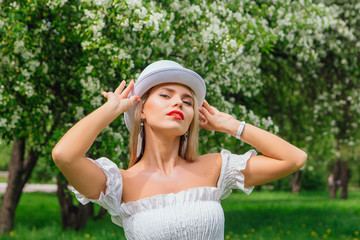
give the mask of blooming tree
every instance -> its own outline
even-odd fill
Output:
[[[24,161],[24,154],[18,154],[22,166],[29,177],[38,156],[50,156],[51,149],[68,128],[104,102],[100,92],[115,89],[122,80],[136,79],[142,70],[153,61],[161,59],[172,59],[197,72],[204,77],[207,87],[207,100],[217,107],[253,124],[274,132],[280,131],[271,116],[277,116],[278,124],[284,127],[283,135],[292,138],[291,130],[300,120],[293,122],[285,117],[300,105],[305,115],[295,114],[310,123],[312,109],[301,93],[304,88],[318,86],[309,80],[317,72],[310,67],[321,65],[322,53],[315,47],[327,41],[328,29],[341,22],[336,8],[311,1],[249,1],[181,1],[101,0],[87,1],[45,0],[29,1],[0,1],[0,137],[16,143],[20,152],[27,150],[29,156],[33,156],[32,161]],[[88,153],[93,156],[105,155],[117,162],[127,163],[128,147],[128,134],[121,116],[104,130]],[[242,151],[245,145],[220,133],[201,132],[200,143],[200,152],[217,151],[224,147],[234,151]],[[22,188],[28,177],[21,175],[18,169],[19,160],[9,166],[14,172],[9,179],[17,188],[17,192],[7,191],[6,196],[17,196],[11,205],[12,212],[5,216],[2,209],[0,216],[0,228],[7,231],[12,229],[13,216]],[[62,191],[63,204],[72,204],[70,195],[66,191]],[[293,139],[303,147],[307,146],[301,132]],[[286,92],[286,99],[292,99],[287,106],[281,100],[281,92]],[[268,103],[270,89],[279,91]],[[310,72],[306,74],[301,70],[304,63]],[[294,79],[296,88],[292,93],[285,90],[291,90]],[[274,66],[278,67],[278,72],[269,70]],[[303,131],[305,127],[298,127],[296,131]],[[282,71],[289,71],[283,78]],[[286,60],[295,66],[288,66]],[[59,186],[63,186],[63,182],[59,180]],[[281,108],[274,108],[277,103]],[[303,132],[310,133],[310,129]],[[281,55],[289,57],[284,59]]]
[[[329,126],[322,132],[322,136],[335,135],[335,142],[333,150],[335,157],[334,170],[333,168],[334,181],[340,180],[342,189],[341,198],[346,199],[348,196],[347,191],[349,179],[350,165],[359,165],[359,159],[356,159],[356,152],[360,145],[360,72],[358,63],[360,59],[360,43],[359,39],[360,35],[360,3],[356,1],[324,1],[324,4],[333,6],[334,10],[340,19],[330,27],[325,36],[327,40],[323,42],[324,48],[319,52],[320,62],[320,70],[317,75],[322,79],[322,87],[315,101],[313,113],[316,126]],[[336,195],[337,185],[333,184],[330,197],[334,198]]]
[[[2,200],[0,216],[0,232],[9,231],[13,228],[14,214],[24,185],[29,178],[34,167],[39,157],[50,160],[51,149],[55,138],[59,137],[59,129],[63,129],[69,122],[74,121],[73,113],[74,109],[73,105],[81,94],[79,81],[76,81],[76,73],[81,53],[79,39],[69,30],[72,22],[78,22],[77,18],[81,16],[71,6],[60,10],[59,14],[52,12],[47,1],[29,2],[1,1],[0,20],[0,138],[14,142],[12,155],[9,166],[8,186]]]
[[[346,148],[355,149],[359,147],[359,131],[356,131],[359,125],[359,91],[360,87],[358,62],[360,45],[358,40],[359,30],[359,5],[352,1],[317,1],[317,13],[308,19],[301,14],[308,9],[300,4],[297,11],[270,18],[274,22],[279,21],[286,25],[278,29],[283,32],[283,38],[278,39],[272,52],[262,57],[262,79],[266,88],[260,94],[263,98],[261,108],[268,109],[275,122],[282,126],[281,133],[306,150],[309,154],[309,162],[304,170],[308,172],[316,169],[327,167],[337,157],[334,176],[340,176],[339,159],[348,159],[341,149]],[[343,161],[342,173],[343,197],[346,198],[348,161]],[[290,26],[289,22],[299,17],[304,20],[295,28]]]

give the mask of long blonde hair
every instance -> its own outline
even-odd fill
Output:
[[[194,116],[192,121],[189,127],[188,132],[180,137],[180,141],[178,154],[183,158],[188,161],[193,161],[197,158],[198,154],[198,141],[199,127],[199,123],[198,102],[192,89],[190,89],[192,95],[194,100],[193,105],[194,112]],[[140,160],[143,155],[145,147],[145,131],[144,129],[142,141],[141,152],[137,158],[138,141],[138,137],[141,130],[141,125],[140,127],[141,119],[141,113],[144,105],[149,96],[152,88],[143,95],[135,110],[134,119],[134,127],[130,131],[130,157],[129,168],[136,164]]]

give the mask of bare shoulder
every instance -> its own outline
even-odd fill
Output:
[[[214,165],[220,164],[221,166],[221,154],[219,153],[210,153],[202,155],[201,155],[197,158],[197,162],[198,161],[205,164],[216,164]]]
[[[201,167],[202,169],[206,169],[207,171],[212,173],[213,175],[217,176],[221,175],[220,174],[222,163],[221,154],[219,153],[208,153],[210,154],[205,154],[198,157],[197,160],[196,160]]]
[[[139,170],[136,166],[136,165],[132,166],[131,168],[125,169],[119,169],[124,180],[125,179],[130,178],[137,175],[139,171]]]
[[[120,169],[119,170],[123,178],[127,173],[127,170],[123,169],[118,168]]]

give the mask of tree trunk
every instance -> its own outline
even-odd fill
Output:
[[[295,172],[294,171],[291,183],[291,192],[294,193],[298,193],[300,191],[300,187],[302,175],[302,171],[300,170]]]
[[[68,189],[68,184],[67,180],[63,177],[61,173],[59,173],[57,180],[58,189],[57,194],[59,200],[61,211],[62,226],[63,230],[72,229],[79,230],[85,226],[87,220],[89,215],[92,211],[92,203],[89,203],[83,206],[80,202],[77,207],[73,203],[73,198],[72,194]]]
[[[341,186],[342,188],[341,199],[348,199],[348,189],[349,175],[349,171],[346,160],[343,163],[342,161],[341,172]]]
[[[330,198],[332,199],[336,198],[336,194],[339,187],[340,176],[341,172],[341,161],[338,159],[335,160],[335,161],[333,181],[333,185],[331,186],[330,193]]]
[[[25,139],[17,139],[13,144],[12,153],[9,166],[8,184],[5,193],[2,198],[2,201],[0,213],[0,234],[4,233],[9,232],[13,229],[14,225],[15,212],[21,196],[23,188],[25,184],[28,180],[37,161],[38,157],[34,151],[30,150],[26,159],[24,159],[25,147]]]

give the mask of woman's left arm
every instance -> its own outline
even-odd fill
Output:
[[[286,176],[300,169],[305,163],[308,155],[300,149],[279,137],[271,133],[250,124],[245,124],[240,140],[244,141],[252,146],[262,153],[264,155],[253,156],[248,160],[246,169],[242,171],[245,176],[245,186],[253,186],[267,183]],[[200,127],[209,130],[219,131],[228,133],[235,137],[241,122],[230,115],[219,111],[204,101],[204,107],[199,107],[199,114],[202,121],[200,123]]]

